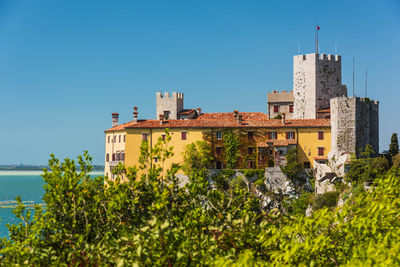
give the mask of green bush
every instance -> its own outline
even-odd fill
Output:
[[[373,188],[366,193],[360,186],[353,187],[341,209],[333,209],[337,202],[338,192],[330,192],[313,198],[313,206],[316,210],[311,216],[305,217],[303,212],[310,198],[310,194],[304,194],[297,200],[291,201],[291,212],[287,214],[276,209],[266,212],[261,209],[260,199],[251,192],[240,177],[232,178],[232,170],[221,172],[225,183],[218,188],[211,187],[205,170],[191,171],[188,184],[181,188],[175,176],[177,165],[165,171],[161,163],[148,165],[151,155],[165,155],[164,159],[169,158],[171,150],[165,143],[158,143],[152,148],[143,144],[141,169],[145,172],[138,180],[136,168],[117,167],[121,177],[113,181],[98,177],[94,179],[90,178],[91,160],[87,153],[78,158],[80,172],[76,169],[74,161],[67,159],[62,163],[52,155],[49,163],[50,171],[44,172],[46,209],[36,206],[34,214],[29,213],[18,197],[14,212],[20,223],[9,226],[10,237],[0,239],[0,266],[185,266],[189,265],[220,266],[240,265],[245,266],[334,266],[338,265],[359,266],[397,266],[400,261],[400,168],[393,168],[385,174],[377,177]]]
[[[339,193],[335,191],[330,191],[332,192],[327,192],[323,194],[316,194],[313,199],[312,202],[312,207],[314,211],[320,209],[327,207],[325,208],[332,208],[336,207],[338,201],[339,195]]]

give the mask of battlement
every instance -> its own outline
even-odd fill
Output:
[[[176,92],[172,92],[172,94],[171,94],[168,92],[161,93],[163,92],[157,92],[156,95],[157,98],[172,98],[183,99],[183,93]]]
[[[359,100],[364,103],[369,104],[367,105],[377,106],[379,105],[379,101],[376,100],[372,100],[368,98],[360,97]]]
[[[273,90],[272,92],[268,92],[267,95],[267,101],[268,103],[279,102],[294,102],[293,91],[281,90],[283,91]]]
[[[334,61],[341,62],[341,57],[340,55],[326,54],[319,54],[311,53],[313,54],[308,54],[298,55],[294,56],[304,61],[305,61],[309,59],[313,60],[316,59],[320,61]]]

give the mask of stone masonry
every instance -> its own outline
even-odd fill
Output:
[[[291,112],[290,106],[292,106],[293,108],[294,102],[293,93],[292,91],[288,92],[284,90],[280,92],[275,90],[272,92],[268,92],[267,95],[267,102],[268,118],[271,119],[275,118],[275,117],[284,113],[286,114],[286,119],[292,119],[293,117],[293,111]],[[278,106],[278,112],[274,112],[274,106]]]
[[[156,119],[159,119],[159,115],[167,115],[167,119],[174,119],[174,120],[178,119],[178,113],[182,111],[183,109],[183,93],[181,93],[173,92],[171,96],[167,91],[163,95],[161,92],[157,92],[156,95],[157,106]]]
[[[319,110],[330,108],[330,99],[339,96],[347,96],[347,90],[346,86],[342,85],[341,74],[341,56],[337,55],[315,54],[309,54],[305,55],[296,55],[293,59],[293,81],[294,103],[294,119],[315,119]]]
[[[353,97],[337,97],[330,100],[331,112],[331,150],[332,148],[331,155],[337,159],[342,155],[350,153],[358,153],[363,148],[369,143],[377,154],[379,151],[379,101],[372,101],[367,98]]]

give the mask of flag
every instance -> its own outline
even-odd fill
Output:
[[[320,28],[317,24],[317,30],[320,30]]]

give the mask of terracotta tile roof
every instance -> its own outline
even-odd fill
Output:
[[[180,115],[184,115],[189,114],[193,112],[197,112],[196,111],[195,109],[185,109],[178,113]]]
[[[293,145],[297,144],[297,141],[293,139],[288,139],[290,140],[274,140],[273,142],[274,146],[284,146]]]
[[[161,125],[159,120],[139,120],[136,122],[133,121],[116,126],[105,131],[118,131],[126,129],[135,128],[145,129],[146,128],[220,128],[248,128],[255,127],[266,128],[279,127],[283,128],[300,127],[330,127],[330,119],[312,119],[294,120],[286,119],[286,123],[282,124],[281,120],[277,119],[269,119],[267,114],[259,112],[239,112],[242,116],[242,123],[240,126],[234,118],[234,113],[203,113],[194,119],[176,120],[167,120]]]

